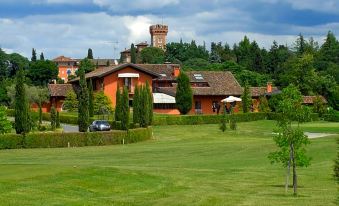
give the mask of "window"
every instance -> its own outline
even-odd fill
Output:
[[[126,77],[122,80],[124,81],[124,86],[127,87],[128,91],[131,92],[131,86],[132,82],[131,84],[131,78],[130,77]]]
[[[195,113],[200,114],[202,113],[202,110],[201,101],[195,101]]]
[[[203,80],[204,79],[202,75],[200,74],[193,74],[193,76],[194,76],[196,80]]]
[[[154,103],[153,106],[154,109],[176,109],[176,104],[174,103]]]

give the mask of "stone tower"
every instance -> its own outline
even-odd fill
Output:
[[[155,25],[151,25],[149,31],[150,29],[151,39],[151,46],[161,48],[164,50],[165,50],[166,44],[166,38],[168,31],[168,26],[166,25],[157,24]]]

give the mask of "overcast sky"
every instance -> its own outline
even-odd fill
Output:
[[[268,48],[275,39],[281,44],[291,45],[300,32],[306,37],[313,36],[320,44],[329,30],[333,31],[338,38],[339,34],[339,0],[189,0],[52,0],[0,0],[0,47],[9,52],[17,52],[30,58],[32,48],[36,48],[38,53],[43,52],[47,58],[51,59],[61,55],[77,58],[86,57],[88,48],[93,48],[94,57],[106,58],[119,57],[121,50],[129,47],[132,42],[138,43],[142,41],[150,42],[149,25],[163,22],[169,26],[168,41],[178,42],[181,38],[185,41],[196,40],[200,45],[205,41],[208,46],[211,41],[227,43],[232,45],[242,39],[245,34],[252,40],[256,40],[260,46]]]

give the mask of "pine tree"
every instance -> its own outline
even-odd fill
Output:
[[[86,132],[88,128],[89,122],[89,99],[87,86],[85,76],[85,68],[80,65],[79,72],[80,80],[79,85],[80,83],[79,101],[78,112],[78,120],[79,132]]]
[[[32,62],[36,62],[37,60],[36,50],[33,48],[32,51],[32,55],[31,60]]]
[[[89,59],[93,59],[93,52],[91,48],[89,48],[88,51],[87,58]]]
[[[24,82],[25,84],[25,76],[24,71],[21,67],[17,73],[16,79],[15,94],[15,129],[17,134],[24,134],[29,132],[30,130],[29,117],[29,105],[26,94],[25,87]]]
[[[43,61],[45,60],[43,52],[41,52],[40,56],[40,60]]]
[[[121,100],[122,102],[121,98],[122,100],[121,95],[122,97],[120,90],[120,88],[118,88],[116,92],[116,100],[115,115],[115,121],[119,121],[123,120],[121,118]]]
[[[136,62],[136,50],[134,45],[132,42],[130,51],[131,57],[131,63],[135,64]]]
[[[59,113],[57,110],[56,117],[56,128],[60,128],[61,127],[60,122],[60,118]]]
[[[248,113],[250,109],[251,103],[252,103],[251,96],[248,84],[249,83],[245,82],[244,91],[242,97],[242,103],[243,111],[244,113]]]
[[[121,101],[121,125],[123,130],[128,130],[129,128],[129,111],[130,113],[129,104],[129,96],[127,87],[124,87],[123,90]]]
[[[57,116],[56,118],[57,115],[56,110],[54,104],[51,108],[50,113],[51,128],[53,131],[56,129],[56,120]]]
[[[177,82],[176,95],[175,100],[176,98],[176,104],[181,114],[186,114],[190,111],[192,107],[193,95],[191,87],[189,78],[184,72],[180,72],[179,77],[178,75]]]
[[[94,98],[93,89],[92,78],[91,80],[90,78],[88,87],[89,99],[89,116],[92,117],[94,116]]]
[[[141,116],[140,107],[140,90],[138,85],[136,85],[134,90],[133,103],[133,123],[135,124],[139,124],[140,122],[140,114]]]

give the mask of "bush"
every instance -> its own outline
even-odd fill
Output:
[[[328,113],[323,116],[324,118],[324,120],[332,122],[339,122],[339,111],[336,111],[332,109],[328,111]]]
[[[0,149],[32,148],[45,148],[64,147],[68,147],[68,145],[72,147],[93,146],[120,144],[125,143],[125,144],[132,143],[149,139],[152,137],[152,127],[142,128],[132,129],[127,132],[119,130],[114,130],[107,132],[101,132],[83,133],[79,132],[73,133],[30,133],[25,136],[12,134],[0,135]]]

